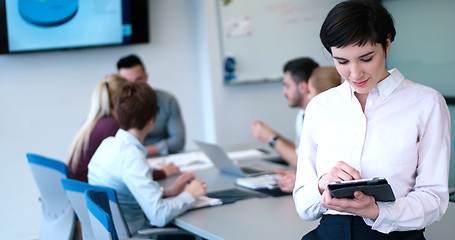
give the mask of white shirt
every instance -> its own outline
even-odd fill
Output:
[[[152,225],[159,226],[163,226],[180,214],[187,210],[195,200],[189,193],[183,192],[178,196],[163,199],[158,182],[152,180],[152,171],[146,162],[146,157],[147,151],[139,140],[125,130],[119,129],[115,136],[107,138],[100,145],[93,156],[88,166],[89,170],[88,177],[90,184],[99,185],[110,187],[116,190],[120,207],[130,230],[133,234],[138,230],[146,225],[146,220],[144,214]]]
[[[296,117],[295,126],[295,131],[296,135],[295,144],[297,153],[298,153],[298,149],[300,141],[302,128],[304,115],[305,115],[305,110],[303,109],[299,109],[299,110]]]
[[[383,233],[421,229],[440,219],[447,209],[448,203],[448,179],[450,155],[450,120],[448,108],[443,97],[436,90],[407,80],[398,70],[393,69],[390,76],[379,83],[369,92],[364,113],[348,82],[318,95],[307,105],[298,158],[296,182],[293,194],[296,208],[300,217],[306,220],[314,220],[325,214],[349,214],[325,209],[320,205],[321,195],[318,189],[318,179],[332,168],[337,161],[343,161],[358,170],[362,178],[385,177],[391,186],[397,200],[391,203],[377,202],[379,209],[379,217],[375,220],[363,218],[367,225]]]

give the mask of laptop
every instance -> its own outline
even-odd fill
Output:
[[[238,177],[248,177],[261,175],[268,174],[273,174],[275,169],[279,169],[280,167],[265,166],[262,164],[258,164],[258,166],[239,166],[235,160],[231,159],[223,149],[219,146],[215,144],[208,143],[200,141],[194,140],[195,142],[202,152],[204,152],[207,156],[220,171],[226,173],[234,175]]]

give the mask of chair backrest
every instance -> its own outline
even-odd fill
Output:
[[[87,240],[95,239],[93,231],[91,225],[86,202],[86,198],[84,194],[88,190],[94,190],[103,191],[107,193],[109,204],[114,222],[116,226],[118,236],[121,238],[127,238],[131,237],[128,227],[119,206],[117,196],[115,190],[111,188],[103,186],[93,185],[81,181],[70,179],[62,179],[61,182],[72,205],[81,223],[82,231],[84,239]]]
[[[40,192],[40,199],[42,207],[42,218],[40,234],[40,239],[71,239],[75,228],[75,217],[73,209],[69,200],[61,184],[60,180],[67,177],[68,172],[66,164],[60,161],[52,159],[35,154],[27,153],[26,156],[33,175]]]
[[[108,239],[117,240],[119,239],[117,234],[115,228],[111,213],[109,206],[109,202],[107,193],[103,191],[91,190],[87,190],[85,193],[86,202],[95,240],[104,240]]]
[[[41,201],[43,205],[43,215],[48,219],[57,219],[71,205],[67,197],[63,188],[60,183],[60,179],[67,178],[67,168],[64,162],[29,153],[26,154],[31,169],[41,195]]]

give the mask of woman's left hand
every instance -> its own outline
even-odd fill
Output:
[[[321,203],[322,206],[328,209],[335,210],[341,212],[346,212],[354,214],[358,216],[365,217],[371,219],[377,219],[379,212],[379,208],[376,203],[374,197],[367,195],[360,191],[355,191],[353,199],[343,198],[333,198],[328,190],[325,190],[322,196]]]
[[[162,169],[165,173],[166,177],[168,177],[176,174],[180,172],[180,168],[173,163],[171,163],[173,162],[169,163],[163,166]]]

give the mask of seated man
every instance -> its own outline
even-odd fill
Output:
[[[183,150],[185,142],[185,129],[178,102],[174,96],[167,92],[155,89],[159,110],[156,117],[156,121],[154,129],[145,137],[144,144],[149,154],[150,155],[165,155]],[[117,63],[118,74],[122,77],[132,82],[136,81],[147,82],[148,76],[141,60],[135,55],[130,55],[120,59]]]
[[[152,171],[146,161],[147,151],[142,143],[149,132],[153,129],[158,108],[156,101],[156,95],[149,85],[143,82],[127,83],[116,96],[117,102],[114,107],[120,127],[115,136],[106,138],[97,149],[89,164],[88,180],[90,184],[100,185],[110,187],[116,190],[120,206],[131,233],[133,233],[149,224],[160,227],[165,225],[177,216],[189,209],[197,197],[205,195],[206,185],[202,180],[196,179],[194,173],[190,172],[182,173],[170,187],[162,188],[157,182],[152,180]]]
[[[251,135],[256,139],[262,142],[270,144],[275,150],[286,162],[295,167],[297,164],[297,151],[304,114],[305,109],[310,99],[308,97],[308,80],[315,68],[319,65],[310,58],[299,58],[287,62],[283,69],[284,74],[283,81],[283,87],[282,94],[287,98],[289,107],[299,107],[300,109],[297,115],[296,122],[296,138],[295,142],[286,139],[261,121],[256,121],[252,124],[251,131]]]
[[[341,78],[337,71],[335,67],[319,67],[314,69],[308,81],[307,87],[308,91],[307,90],[306,96],[309,102],[312,98],[321,93],[333,87],[335,87],[341,84]],[[296,172],[292,170],[290,171],[283,171],[277,170],[276,173],[282,175],[278,183],[282,191],[287,192],[292,192],[294,187]]]

